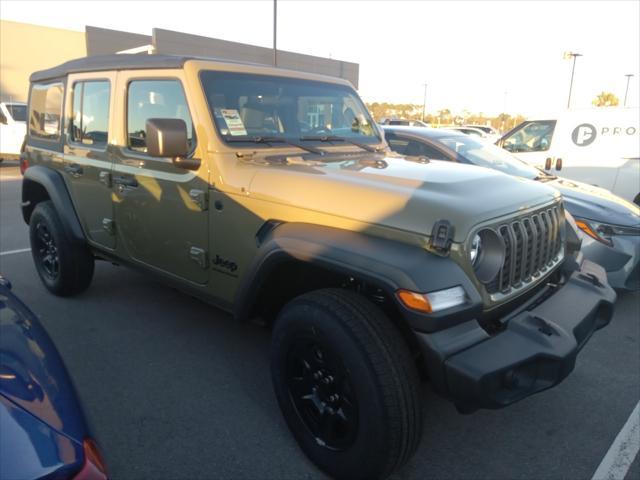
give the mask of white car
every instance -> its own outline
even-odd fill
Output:
[[[462,127],[468,127],[480,130],[486,135],[483,137],[492,143],[495,143],[500,137],[500,132],[496,129],[488,125],[467,124]]]
[[[509,151],[525,162],[552,173],[561,170],[564,178],[579,181],[604,188],[627,200],[640,205],[640,114],[638,108],[613,107],[566,111],[559,114],[535,118],[525,121],[504,135],[496,144]]]
[[[19,157],[21,148],[26,134],[26,115],[27,107],[25,103],[11,102],[0,102],[0,161],[7,159],[14,159]]]

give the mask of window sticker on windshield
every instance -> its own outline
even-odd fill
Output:
[[[244,125],[242,120],[237,110],[233,109],[219,109],[222,116],[225,121],[231,135],[234,136],[239,136],[248,135]]]

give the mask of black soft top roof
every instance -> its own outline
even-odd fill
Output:
[[[195,57],[169,55],[129,54],[109,54],[107,55],[99,55],[84,57],[68,61],[52,68],[35,72],[30,77],[30,81],[34,82],[63,77],[71,73],[114,70],[135,69],[181,68],[186,61]]]

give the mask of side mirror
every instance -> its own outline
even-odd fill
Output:
[[[180,119],[158,118],[151,118],[146,120],[146,140],[147,154],[154,157],[168,157],[172,158],[173,164],[178,167],[190,170],[197,170],[201,164],[199,159],[186,158],[188,154],[188,143],[186,123]]]
[[[555,167],[557,171],[558,171],[562,170],[563,162],[561,158],[557,158]]]
[[[545,170],[550,170],[552,166],[552,160],[549,156],[545,161],[545,167],[544,165]]]

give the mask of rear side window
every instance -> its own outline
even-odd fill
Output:
[[[150,118],[162,118],[181,119],[186,123],[189,147],[192,151],[195,147],[195,136],[193,132],[193,125],[183,89],[180,82],[176,80],[137,80],[129,83],[128,96],[127,125],[128,133],[128,147],[133,150],[146,152],[146,121]]]
[[[73,95],[72,116],[69,129],[69,141],[89,146],[101,148],[106,146],[108,138],[109,106],[110,98],[110,81],[87,81],[74,83]]]
[[[29,120],[29,136],[36,138],[50,140],[59,140],[61,130],[62,108],[64,89],[62,83],[51,83],[49,84],[34,84],[31,90]]]

